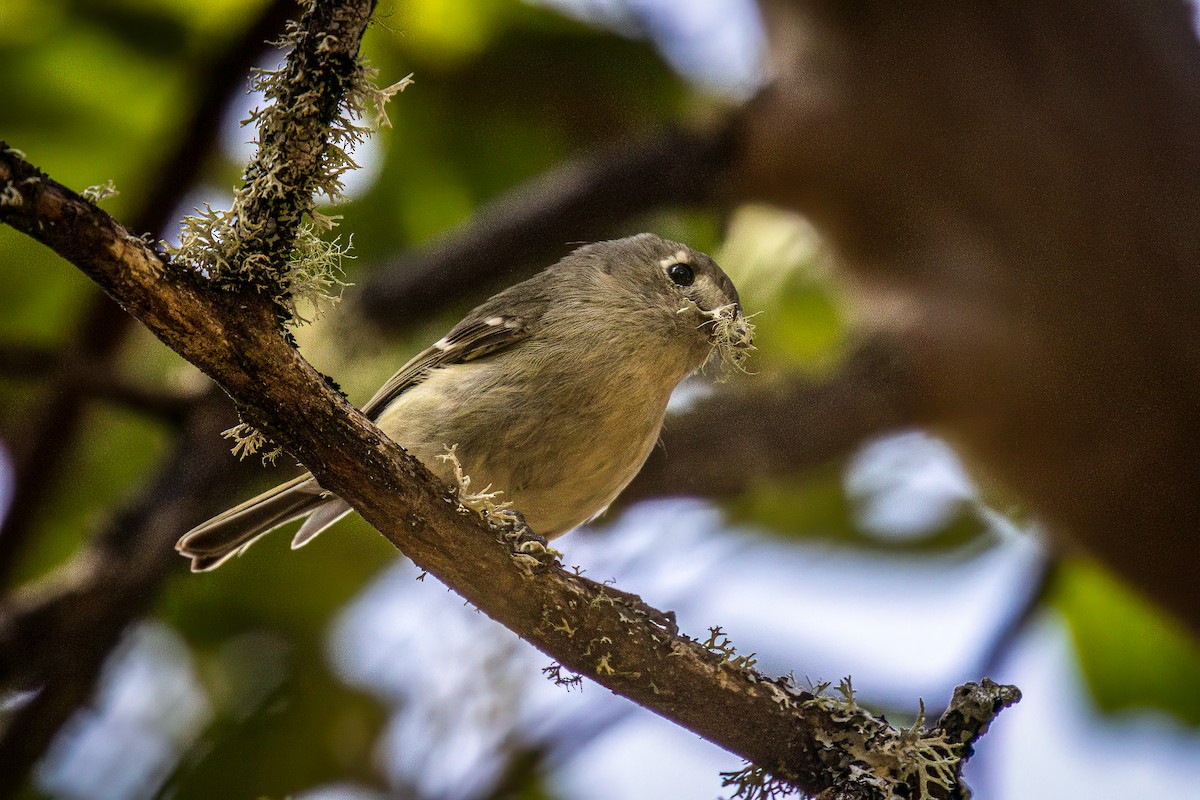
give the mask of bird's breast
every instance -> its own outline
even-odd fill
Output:
[[[447,482],[454,482],[451,467],[435,457],[451,445],[476,491],[488,486],[502,491],[537,533],[552,538],[601,513],[637,473],[657,441],[669,395],[679,377],[669,365],[649,362],[642,367],[625,361],[621,367],[578,363],[523,363],[521,359],[537,354],[516,353],[517,358],[497,358],[435,370],[426,380],[402,394],[378,417],[380,427]]]

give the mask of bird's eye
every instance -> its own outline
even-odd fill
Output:
[[[669,278],[677,285],[686,287],[693,284],[695,277],[694,271],[690,265],[683,263],[674,263],[669,266],[666,271]]]

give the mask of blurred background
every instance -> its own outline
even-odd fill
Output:
[[[677,613],[681,628],[694,636],[717,624],[768,673],[835,681],[851,674],[861,703],[909,724],[922,697],[932,717],[959,683],[985,676],[1021,687],[1025,699],[1002,714],[969,766],[968,781],[980,799],[1192,797],[1200,774],[1200,647],[1173,621],[1085,555],[1052,553],[1037,517],[1013,498],[973,482],[973,471],[947,442],[895,415],[839,415],[837,388],[862,351],[856,320],[873,312],[834,271],[832,253],[808,221],[778,208],[725,201],[720,193],[647,169],[609,205],[561,222],[538,247],[475,247],[471,231],[543,212],[536,202],[588,189],[613,153],[647,142],[691,148],[684,131],[716,125],[765,81],[764,27],[753,0],[382,0],[363,47],[385,85],[413,72],[416,83],[389,106],[391,125],[358,149],[339,234],[353,245],[346,300],[296,332],[304,354],[360,403],[398,366],[492,290],[545,266],[581,240],[651,230],[710,252],[734,279],[759,329],[751,376],[700,376],[679,390],[667,429],[686,431],[690,412],[728,391],[787,383],[833,404],[804,422],[838,429],[786,468],[714,492],[640,482],[633,501],[561,541],[564,560]],[[195,522],[279,480],[287,470],[236,462],[217,433],[236,419],[203,377],[116,310],[81,273],[29,239],[3,228],[0,237],[0,574],[5,596],[0,627],[0,792],[28,798],[512,798],[716,798],[738,759],[592,684],[567,692],[542,676],[549,660],[420,573],[357,517],[293,554],[285,534],[270,537],[215,574],[190,575],[169,544]],[[227,208],[254,134],[239,123],[260,100],[247,91],[249,67],[277,65],[282,57],[260,43],[281,33],[291,3],[223,0],[9,0],[0,5],[0,137],[58,180],[76,189],[113,182],[119,193],[101,206],[128,225],[171,242],[181,217],[206,203]],[[450,286],[423,283],[424,271],[468,260],[488,277]]]

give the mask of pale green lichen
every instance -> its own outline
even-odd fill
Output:
[[[499,500],[504,491],[493,490],[490,484],[479,491],[471,490],[472,480],[465,472],[457,455],[458,444],[446,446],[444,452],[435,456],[439,460],[450,464],[454,473],[459,504],[467,511],[473,512],[485,520],[493,527],[502,524],[510,519],[509,514],[512,510],[512,502]]]
[[[817,739],[829,754],[836,754],[834,761],[842,762],[840,780],[876,790],[881,797],[892,797],[897,784],[916,786],[917,797],[950,796],[959,787],[958,772],[964,753],[963,746],[949,741],[940,731],[932,732],[924,729],[924,705],[922,701],[917,720],[911,728],[898,730],[863,711],[857,704],[851,678],[843,678],[834,689],[834,694],[827,693],[832,683],[810,684],[807,690],[800,689],[792,676],[764,684],[774,692],[774,700],[790,708],[816,708],[826,713],[834,726],[817,731]],[[788,785],[786,779],[775,779],[781,787]]]
[[[738,656],[736,648],[720,626],[709,627],[710,637],[701,645],[708,651],[723,658],[723,663],[734,669],[748,672],[752,671],[757,663],[754,652],[747,655]]]
[[[301,223],[291,261],[290,290],[283,301],[295,321],[302,324],[310,322],[317,318],[326,306],[340,301],[342,289],[347,285],[341,280],[343,259],[355,257],[351,254],[352,240],[348,238],[346,245],[342,246],[340,236],[330,240],[322,239],[315,229],[315,224]],[[306,317],[305,307],[311,309]]]
[[[378,127],[387,126],[386,105],[390,98],[413,82],[410,76],[382,90],[373,84],[378,72],[356,57],[346,65],[348,46],[326,31],[308,31],[302,23],[291,23],[279,46],[293,51],[281,69],[255,71],[251,88],[262,92],[266,100],[243,124],[257,127],[257,150],[228,211],[206,207],[183,220],[179,246],[167,248],[175,261],[186,264],[225,290],[247,290],[269,295],[277,304],[282,322],[299,325],[316,318],[328,303],[338,300],[344,287],[342,262],[349,254],[349,246],[322,240],[318,232],[331,230],[340,218],[315,210],[316,197],[323,196],[334,204],[344,199],[344,174],[358,167],[349,153]]]
[[[267,437],[255,428],[241,421],[239,424],[222,432],[222,437],[236,441],[231,452],[241,459],[262,451],[262,458],[265,463],[273,464],[282,452],[281,448],[273,445]]]
[[[569,638],[573,638],[577,629],[571,626],[565,616],[560,618],[561,622],[558,624],[552,624],[551,626],[553,630],[564,634]]]
[[[437,458],[451,465],[455,478],[457,500],[463,513],[473,513],[480,517],[490,528],[498,533],[498,539],[509,548],[511,558],[525,575],[532,575],[538,568],[546,566],[559,566],[560,552],[548,546],[544,540],[529,529],[523,518],[510,501],[500,500],[503,490],[493,490],[490,484],[479,491],[473,490],[471,477],[466,474],[458,458],[457,445],[448,446]]]
[[[10,182],[6,182],[4,186],[0,191],[0,206],[21,206],[24,201],[23,196],[17,187]]]
[[[948,794],[957,783],[957,772],[963,753],[961,745],[948,741],[943,734],[931,735],[924,729],[925,707],[922,699],[917,718],[911,728],[900,732],[899,736],[889,741],[892,756],[898,768],[901,780],[909,783],[915,778],[918,789],[918,797],[930,797],[935,786],[941,794]]]
[[[773,681],[755,671],[753,657],[738,657],[736,649],[721,627],[710,627],[708,638],[701,644],[706,651],[722,658],[722,666],[740,670],[752,683],[764,686],[778,705],[798,711],[809,709],[820,710],[829,722],[813,729],[825,755],[825,761],[839,783],[854,784],[876,791],[880,797],[892,797],[897,786],[903,783],[917,790],[916,797],[950,796],[960,788],[958,774],[964,754],[963,746],[949,740],[940,730],[929,731],[924,728],[924,704],[912,728],[899,730],[859,708],[851,677],[847,676],[835,685],[829,682],[810,683],[802,689],[791,675]],[[742,770],[722,774],[724,786],[734,788],[733,798],[748,800],[770,800],[800,794],[786,774],[774,773],[757,765],[747,764]]]
[[[114,181],[110,178],[105,183],[88,187],[80,192],[81,197],[91,203],[96,204],[106,199],[119,195],[120,193],[116,187]]]
[[[313,23],[318,8],[310,1],[300,22],[291,22],[278,46],[291,51],[283,68],[255,71],[251,88],[262,92],[266,101],[242,124],[255,126],[257,150],[228,211],[207,205],[182,221],[178,247],[164,244],[173,261],[203,276],[214,286],[227,291],[248,291],[270,297],[282,325],[298,325],[315,320],[326,306],[340,298],[344,284],[342,264],[351,246],[320,238],[337,224],[339,217],[316,210],[316,199],[323,195],[331,204],[344,200],[344,174],[358,166],[349,153],[378,127],[387,126],[386,104],[392,96],[412,83],[411,75],[383,90],[373,85],[378,73],[357,56],[358,40],[343,39]],[[243,423],[226,434],[237,441],[233,451],[241,457],[263,449],[269,458],[279,453],[262,435]]]

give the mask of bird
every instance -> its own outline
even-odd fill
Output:
[[[641,469],[658,440],[670,396],[679,383],[712,360],[739,367],[753,346],[753,326],[747,319],[732,281],[711,257],[680,243],[646,233],[581,246],[545,270],[492,296],[469,313],[443,337],[405,363],[360,410],[384,432],[448,484],[495,487],[535,534],[550,540],[600,515]],[[306,473],[199,524],[177,542],[195,573],[216,569],[274,528],[304,518],[291,546],[298,548],[351,512],[352,507]]]

